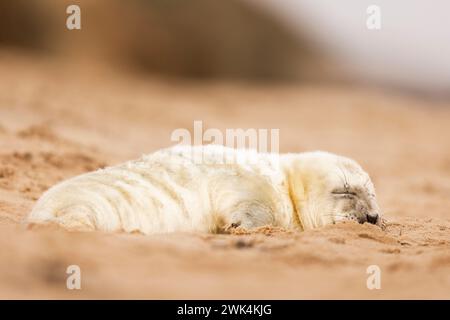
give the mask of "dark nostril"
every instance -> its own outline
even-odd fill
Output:
[[[371,223],[372,224],[376,224],[378,220],[378,214],[367,214],[367,222]]]

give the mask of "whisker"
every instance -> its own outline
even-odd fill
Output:
[[[364,187],[367,188],[367,184],[370,182],[370,178],[368,176],[364,184]]]
[[[344,186],[345,186],[346,182],[345,184],[345,179],[343,178],[344,177],[339,174],[337,174],[337,175],[341,181]],[[341,171],[342,173],[342,170]]]
[[[338,167],[342,174],[344,179],[344,187],[347,191],[349,188],[349,184],[347,179],[347,175],[346,177],[345,173],[340,164],[339,163]]]

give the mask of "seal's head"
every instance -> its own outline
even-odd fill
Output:
[[[376,199],[374,187],[368,174],[354,161],[348,158],[324,152],[309,152],[296,155],[292,155],[288,161],[289,165],[287,170],[290,190],[290,195],[297,213],[298,221],[303,229],[309,229],[341,221],[352,220],[362,223],[371,223],[381,226],[381,214]]]

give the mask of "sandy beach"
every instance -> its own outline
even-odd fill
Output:
[[[244,82],[214,82],[162,80],[63,67],[58,64],[9,54],[1,54],[0,66],[0,298],[52,298],[75,299],[87,298],[212,299],[269,299],[342,298],[374,299],[425,298],[450,299],[450,103],[410,95],[367,88],[346,86],[287,84],[248,84]],[[387,224],[386,231],[369,224],[343,223],[301,233],[267,228],[248,233],[230,235],[178,234],[144,236],[135,234],[72,233],[56,229],[26,229],[22,222],[40,195],[55,183],[84,172],[126,161],[171,145],[170,133],[177,128],[192,129],[194,120],[202,120],[207,128],[280,128],[280,152],[297,152],[322,149],[356,159],[372,177]],[[66,289],[66,267],[73,264],[81,266],[82,290]],[[382,270],[381,290],[369,290],[366,286],[368,265],[378,265]]]

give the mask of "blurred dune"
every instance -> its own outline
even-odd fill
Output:
[[[191,1],[173,0],[132,1],[109,0],[88,1],[32,0],[2,0],[0,6],[0,44],[46,54],[70,64],[86,62],[92,67],[100,65],[115,69],[176,76],[198,78],[280,79],[300,79],[316,77],[322,64],[319,53],[312,47],[310,42],[300,37],[268,13],[244,2],[235,0],[223,1],[195,0]],[[65,26],[66,6],[76,4],[81,7],[82,30],[68,31]]]

